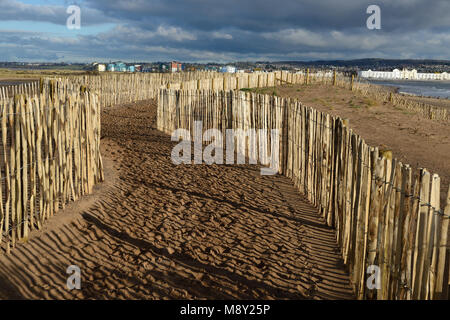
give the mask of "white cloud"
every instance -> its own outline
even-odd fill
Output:
[[[233,36],[231,34],[219,32],[212,32],[211,35],[212,38],[215,39],[219,39],[232,40],[233,38]]]
[[[162,37],[172,40],[178,41],[191,40],[195,40],[197,39],[195,35],[191,33],[185,31],[180,28],[170,26],[168,27],[163,26],[159,26],[155,34]]]

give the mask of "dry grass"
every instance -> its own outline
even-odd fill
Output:
[[[18,80],[25,79],[23,80],[33,79],[37,79],[41,77],[56,76],[60,76],[79,75],[88,74],[88,72],[84,70],[57,69],[39,70],[33,70],[11,69],[0,69],[0,80]]]
[[[240,89],[241,91],[248,92],[254,92],[260,94],[266,94],[276,96],[278,96],[277,89],[276,87],[266,87],[262,88],[244,88]]]

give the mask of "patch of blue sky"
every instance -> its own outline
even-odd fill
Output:
[[[32,32],[56,35],[60,36],[75,37],[79,35],[94,35],[105,32],[109,31],[117,25],[113,23],[107,23],[98,25],[90,26],[83,26],[82,21],[80,29],[68,29],[65,24],[61,25],[46,22],[28,21],[16,21],[0,21],[0,31],[11,31]]]

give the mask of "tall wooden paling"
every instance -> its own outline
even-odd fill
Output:
[[[440,227],[440,239],[439,243],[437,263],[436,270],[436,283],[434,297],[437,299],[448,300],[448,289],[449,265],[446,266],[446,262],[448,259],[448,250],[447,246],[449,225],[450,215],[450,186],[449,188],[446,200],[446,205],[443,214],[440,218],[441,222]]]
[[[21,103],[21,95],[16,94],[14,100],[14,114],[15,146],[15,151],[14,149],[15,157],[14,156],[15,164],[14,177],[15,189],[15,193],[13,205],[15,206],[15,215],[14,228],[16,231],[16,240],[20,240],[22,236],[21,229],[22,209],[22,204],[21,193],[22,189],[21,172],[21,142],[22,144],[20,125]]]
[[[426,230],[429,214],[429,207],[426,205],[429,203],[430,187],[430,173],[425,169],[421,169],[421,183],[419,209],[419,213],[417,223],[417,228],[415,244],[415,249],[413,263],[414,268],[412,281],[413,285],[412,299],[422,299],[422,285],[425,255]]]
[[[397,240],[395,252],[396,252],[395,269],[399,277],[396,286],[394,293],[396,299],[403,300],[406,298],[406,288],[410,288],[410,275],[408,269],[408,255],[409,243],[408,239],[410,225],[412,221],[413,212],[412,211],[412,196],[413,192],[412,179],[412,172],[409,164],[402,167],[402,185],[401,190],[404,190],[401,194],[401,205]]]
[[[433,174],[431,184],[429,218],[427,228],[427,241],[425,259],[424,277],[423,281],[424,291],[424,299],[433,299],[436,283],[436,271],[438,240],[441,222],[440,215],[435,213],[440,209],[440,178],[437,174]]]

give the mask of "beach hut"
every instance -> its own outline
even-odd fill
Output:
[[[127,67],[125,63],[121,62],[117,62],[116,65],[116,71],[121,72],[125,72],[127,71]]]
[[[96,66],[96,70],[99,72],[104,72],[106,70],[106,66],[103,64],[97,64]]]

